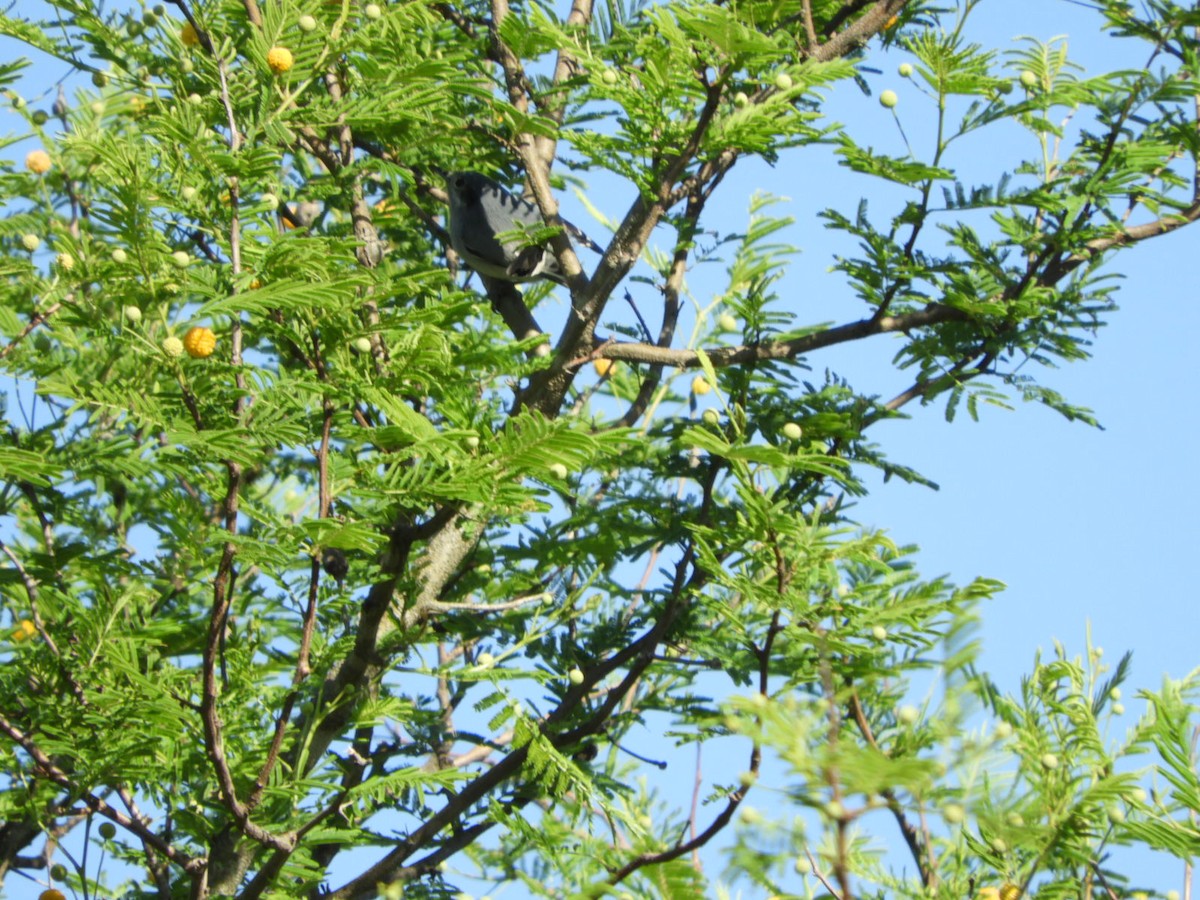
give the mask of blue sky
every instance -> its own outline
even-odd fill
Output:
[[[1081,655],[1087,626],[1109,660],[1134,651],[1132,687],[1156,688],[1165,673],[1179,678],[1199,665],[1200,610],[1190,576],[1200,540],[1196,462],[1197,427],[1191,405],[1200,394],[1193,344],[1200,329],[1200,306],[1191,255],[1200,244],[1192,228],[1119,254],[1109,270],[1124,275],[1116,312],[1093,346],[1094,359],[1055,371],[1038,370],[1037,379],[1096,413],[1105,430],[1069,422],[1041,407],[1020,404],[1013,412],[986,409],[978,424],[962,413],[954,424],[944,423],[941,404],[908,409],[914,420],[878,424],[873,435],[892,458],[913,466],[940,485],[940,491],[868,477],[874,493],[860,501],[853,514],[864,525],[886,528],[899,543],[919,543],[918,566],[927,577],[944,573],[960,585],[979,575],[1001,579],[1009,588],[983,612],[984,666],[1006,690],[1015,691],[1039,648],[1049,652],[1056,638]],[[832,253],[847,250],[814,216],[828,205],[852,214],[861,193],[876,196],[877,185],[832,166],[818,150],[786,156],[774,170],[748,165],[726,180],[716,212],[728,232],[745,220],[748,194],[765,186],[791,200],[771,212],[797,218],[788,240],[802,248],[780,290],[804,320],[847,322],[864,314],[829,267]],[[985,0],[973,16],[970,31],[985,45],[1017,48],[1009,37],[1069,35],[1071,54],[1091,73],[1143,64],[1144,51],[1100,36],[1094,15],[1068,0]],[[856,385],[889,397],[906,386],[907,378],[889,367],[895,339],[877,338],[817,353],[809,361],[818,373],[827,365],[851,377]],[[891,87],[901,98],[896,113],[919,156],[929,146],[929,102],[894,72],[907,57],[899,51],[870,60],[885,71],[868,77],[876,91]],[[869,133],[881,151],[904,151],[891,115],[846,83],[832,95],[828,115]],[[966,146],[977,156],[962,163],[996,173],[1036,154],[1032,139],[1013,132],[995,144]],[[66,72],[62,66],[39,61],[27,76],[29,101]],[[618,216],[625,206],[607,195],[592,198],[609,215]],[[6,894],[19,900],[27,895],[23,881],[9,877]],[[0,132],[19,131],[22,124],[4,108]],[[596,236],[581,208],[567,204],[568,214]],[[1131,701],[1126,716],[1131,725],[1143,704]],[[29,148],[21,145],[6,152],[17,159]],[[1159,886],[1179,887],[1174,877]],[[678,776],[690,780],[690,764]]]
[[[979,574],[1002,579],[1009,589],[984,612],[985,665],[1012,689],[1038,647],[1049,649],[1053,638],[1082,653],[1085,623],[1091,622],[1094,640],[1114,657],[1127,649],[1135,652],[1133,683],[1154,687],[1165,672],[1180,677],[1200,664],[1194,641],[1200,614],[1189,578],[1200,531],[1194,512],[1200,493],[1193,473],[1197,430],[1187,407],[1200,386],[1190,344],[1200,321],[1195,281],[1186,264],[1198,238],[1185,230],[1120,253],[1108,270],[1125,278],[1116,299],[1120,307],[1094,342],[1094,359],[1055,370],[1037,369],[1038,380],[1096,412],[1104,431],[1069,422],[1041,406],[1021,405],[1013,412],[986,410],[978,424],[963,415],[947,426],[940,406],[910,410],[916,421],[881,424],[875,435],[893,457],[909,463],[941,485],[938,492],[893,482],[872,493],[856,510],[862,522],[888,528],[898,540],[921,544],[920,567],[928,575],[948,572],[960,584]],[[1144,45],[1104,38],[1094,26],[1095,17],[1073,3],[1028,1],[1016,3],[982,2],[970,29],[982,44],[1003,47],[998,35],[1068,36],[1071,56],[1085,65],[1089,74],[1145,64]],[[916,150],[922,132],[906,118],[906,107],[922,101],[894,75],[894,64],[871,83],[896,89],[902,100],[896,109]],[[1012,146],[980,148],[995,170],[1010,165]],[[1032,140],[1025,136],[1013,145],[1026,158],[1035,155]],[[806,256],[825,256],[814,247]],[[860,351],[846,346],[843,357]]]

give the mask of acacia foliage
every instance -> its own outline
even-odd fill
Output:
[[[1082,359],[1113,301],[1102,267],[1124,247],[1190,225],[1198,215],[1195,10],[1169,2],[1096,2],[1097,26],[1147,48],[1144,69],[1085,76],[1055,43],[1001,56],[962,37],[975,0],[947,9],[901,0],[529,4],[216,1],[124,12],[63,0],[27,20],[5,14],[0,29],[77,73],[48,118],[19,100],[21,63],[0,70],[41,157],[3,164],[1,362],[11,379],[1,457],[6,636],[0,680],[0,872],[51,874],[84,895],[437,897],[479,880],[521,882],[530,895],[705,897],[720,888],[692,854],[724,831],[731,877],[783,895],[958,897],[985,886],[1064,897],[1124,884],[1105,858],[1112,844],[1137,843],[1187,859],[1196,853],[1195,680],[1166,684],[1135,731],[1115,744],[1102,736],[1128,667],[1065,655],[1035,665],[1019,696],[1002,696],[975,666],[975,611],[1000,585],[921,580],[902,546],[855,528],[842,500],[865,492],[864,472],[922,480],[868,439],[868,428],[914,402],[945,402],[948,415],[1021,396],[1090,422],[1091,415],[1033,380],[1034,365]],[[569,277],[567,314],[550,327],[546,291],[463,277],[445,246],[443,171],[480,169],[527,191],[555,224],[558,178],[619,185],[628,210],[612,221],[604,257],[584,272],[561,231],[549,240]],[[755,197],[744,232],[710,213],[730,170],[755,159],[781,163],[820,143],[873,194],[884,182],[906,199],[884,213],[855,197],[823,217],[858,245],[834,265],[858,299],[833,326],[806,321],[775,287],[791,255],[768,197]],[[891,157],[822,115],[826,98],[898,49],[938,111],[926,152]],[[671,806],[619,746],[662,732],[676,745],[711,744],[743,755],[742,771],[710,773],[692,808]],[[888,400],[836,376],[804,377],[827,346],[893,334],[912,386]],[[958,176],[957,141],[1017,125],[1043,150],[978,185]],[[727,272],[711,301],[692,302],[688,276],[717,260]],[[742,804],[766,770],[781,797],[770,816]],[[1148,797],[1124,760],[1148,752],[1164,789]],[[122,860],[119,883],[79,856],[81,842]],[[923,709],[911,705],[910,685],[935,675],[943,689]],[[911,858],[899,869],[870,836],[894,840]],[[635,315],[621,301],[629,283],[646,286]],[[196,327],[214,331],[215,353],[197,353]]]

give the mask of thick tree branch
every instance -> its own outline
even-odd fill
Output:
[[[707,580],[707,575],[695,562],[695,548],[689,540],[675,569],[672,586],[662,611],[654,624],[639,638],[623,649],[585,671],[583,681],[569,689],[556,709],[543,720],[539,728],[555,747],[569,747],[590,736],[599,733],[625,695],[654,661],[654,650],[666,638],[689,599]],[[512,751],[495,765],[468,784],[443,807],[383,858],[360,875],[328,895],[328,900],[365,900],[375,892],[378,884],[391,882],[405,875],[418,875],[420,871],[403,867],[404,861],[444,829],[461,820],[463,815],[505,781],[518,773],[528,754],[527,744]],[[609,692],[584,723],[568,731],[556,733],[556,727],[574,714],[580,703],[613,672],[628,667],[619,683]],[[712,467],[702,485],[704,499],[695,517],[700,524],[707,522],[713,500],[712,487],[719,469]],[[492,822],[486,821],[471,827],[472,839],[492,827]]]
[[[897,15],[907,4],[908,0],[879,0],[871,9],[843,30],[829,37],[827,41],[816,48],[811,58],[818,61],[830,61],[841,57],[864,44],[874,35],[884,30],[891,18]]]
[[[1048,265],[1040,281],[1044,284],[1054,284],[1080,266],[1109,251],[1168,234],[1200,220],[1200,197],[1178,213],[1159,217],[1153,221],[1123,229],[1111,235],[1090,240],[1085,245],[1085,249]]]
[[[529,389],[521,398],[522,403],[539,409],[548,415],[555,415],[574,377],[570,362],[590,347],[596,325],[612,293],[637,261],[653,230],[674,201],[674,187],[681,179],[686,166],[692,161],[719,108],[727,72],[723,72],[714,83],[707,85],[705,102],[685,146],[664,165],[653,200],[648,202],[644,193],[640,192],[617,229],[590,282],[572,282],[572,310],[554,352],[555,360],[551,367],[532,381]]]
[[[817,35],[814,23],[811,0],[803,0],[801,14],[807,42],[806,47],[807,52],[811,54],[816,48],[818,41]]]
[[[443,508],[422,526],[399,524],[393,531],[381,567],[387,577],[373,585],[362,607],[356,627],[354,646],[343,660],[328,673],[322,686],[318,703],[320,719],[310,735],[295,747],[288,757],[291,766],[305,772],[311,771],[322,759],[332,742],[340,736],[352,718],[355,706],[350,697],[376,681],[386,669],[387,661],[378,649],[379,642],[396,628],[414,629],[435,612],[440,592],[477,544],[483,530],[472,519],[480,510],[457,511],[451,508]],[[419,585],[416,596],[408,599],[402,615],[395,615],[393,604],[399,578],[410,573]],[[427,541],[424,552],[411,573],[407,572],[412,548],[417,541]]]

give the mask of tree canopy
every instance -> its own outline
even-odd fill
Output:
[[[922,578],[907,547],[855,521],[850,502],[883,476],[927,483],[872,438],[871,427],[924,403],[975,416],[981,405],[1033,401],[1087,424],[1093,414],[1037,381],[1039,367],[1083,360],[1114,305],[1116,257],[1200,218],[1200,8],[1163,0],[1090,2],[1096,29],[1145,51],[1142,68],[1087,74],[1052,40],[1005,53],[967,39],[976,0],[664,0],[489,1],[183,0],[113,10],[91,0],[55,0],[0,16],[0,31],[71,71],[49,111],[25,102],[24,59],[0,65],[0,82],[25,125],[0,163],[4,440],[0,444],[0,581],[5,629],[0,644],[0,876],[93,897],[449,897],[490,883],[544,897],[705,897],[744,889],[778,897],[1123,897],[1136,887],[1109,853],[1131,844],[1189,862],[1200,849],[1195,674],[1144,693],[1149,711],[1119,740],[1108,735],[1130,664],[1056,652],[1007,694],[978,665],[978,607],[1001,583]],[[820,219],[855,249],[830,263],[854,297],[832,322],[813,321],[778,285],[792,256],[785,206],[768,192],[730,199],[728,174],[756,161],[787,169],[802,153],[810,180],[849,171],[860,189]],[[547,227],[524,238],[556,255],[566,285],[516,284],[470,272],[449,247],[444,176],[479,171],[535,202]],[[829,97],[904,59],[899,74],[931,99],[932,132],[897,156],[828,114]],[[887,397],[822,366],[822,350],[889,337],[909,387]],[[1032,135],[1040,156],[992,160],[994,179],[963,176],[957,147],[1015,127]],[[712,747],[718,770],[699,770],[690,807],[665,796],[664,752]],[[558,210],[576,188],[603,254],[578,254]],[[699,865],[701,848],[721,842],[726,868]],[[890,128],[896,92],[877,95]]]

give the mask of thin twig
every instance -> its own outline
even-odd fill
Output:
[[[33,313],[29,322],[15,338],[0,349],[0,359],[4,359],[35,329],[40,325],[48,321],[62,306],[62,302],[55,302],[43,311]]]
[[[532,603],[542,603],[553,599],[553,595],[546,591],[539,591],[532,594],[521,596],[505,602],[492,604],[465,602],[452,602],[436,601],[436,610],[466,610],[476,612],[502,612],[528,605]]]
[[[838,898],[841,896],[838,892],[822,873],[811,851],[806,848],[806,854],[812,868],[812,873],[829,893],[831,897]]]
[[[761,746],[755,739],[751,750],[748,772],[752,776],[747,783],[736,789],[730,794],[725,807],[701,834],[668,850],[657,853],[643,853],[615,871],[606,881],[611,885],[616,885],[638,869],[667,862],[698,850],[728,825],[733,815],[751,788],[760,769],[762,757]],[[780,630],[780,610],[777,609],[772,617],[763,646],[755,650],[759,663],[759,694],[765,698],[769,691],[769,664],[774,641]]]

